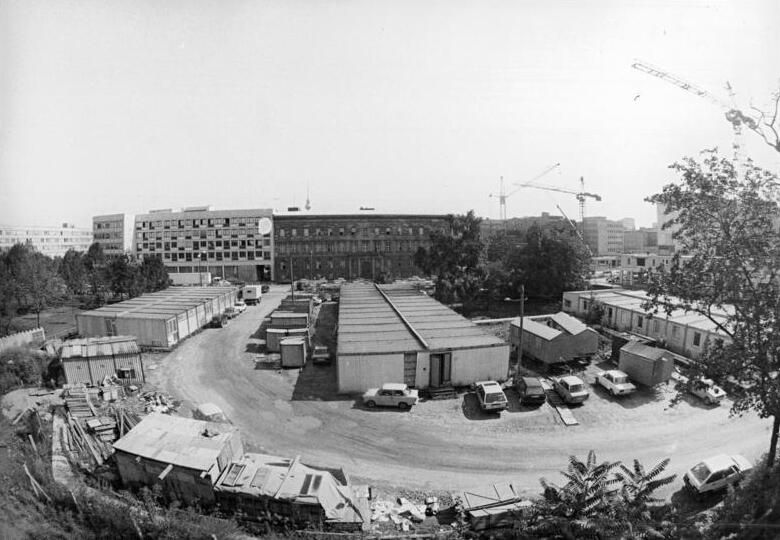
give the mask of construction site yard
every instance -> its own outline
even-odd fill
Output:
[[[581,375],[591,391],[589,400],[568,410],[579,424],[566,426],[557,410],[548,403],[536,408],[522,406],[514,389],[507,387],[508,409],[500,414],[482,413],[474,394],[461,388],[456,399],[420,402],[409,411],[364,407],[359,396],[347,396],[336,393],[336,365],[314,365],[310,362],[302,369],[281,369],[272,363],[256,364],[257,353],[262,349],[261,324],[287,293],[288,289],[275,285],[258,306],[251,307],[224,328],[207,329],[188,339],[172,352],[148,356],[146,390],[152,388],[181,401],[180,414],[186,414],[200,403],[211,402],[220,407],[252,448],[280,456],[300,455],[303,461],[328,467],[344,467],[356,482],[369,484],[389,493],[395,490],[456,491],[509,481],[526,494],[538,494],[540,477],[557,483],[570,455],[583,457],[593,448],[599,459],[629,462],[637,458],[648,467],[671,456],[670,472],[680,475],[702,458],[719,453],[740,453],[755,460],[768,442],[769,424],[751,414],[736,418],[729,416],[729,402],[713,408],[687,395],[673,407],[669,404],[675,393],[672,386],[640,390],[632,395],[613,399],[594,384],[596,373],[610,365],[590,365]],[[682,480],[669,486],[663,495],[668,496],[682,487]],[[335,304],[322,304],[323,313],[335,309]],[[326,344],[335,352],[333,339]]]

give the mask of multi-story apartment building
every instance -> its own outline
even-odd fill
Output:
[[[653,228],[641,228],[638,230],[628,230],[624,231],[624,253],[635,253],[658,252],[658,231]]]
[[[131,252],[133,235],[133,216],[128,214],[123,214],[113,214],[97,216],[93,216],[93,230],[94,242],[98,243],[102,246],[104,254],[110,258],[129,253]]]
[[[585,217],[583,225],[583,236],[586,243],[590,248],[594,256],[620,254],[624,252],[624,226],[622,222],[609,220],[605,217]]]
[[[273,280],[272,209],[214,210],[206,206],[174,211],[170,209],[152,211],[135,217],[133,244],[133,253],[139,257],[160,256],[169,273],[211,272],[212,276],[249,282]]]
[[[430,231],[447,227],[446,216],[438,215],[359,214],[345,215],[322,215],[290,214],[274,216],[275,276],[276,281],[287,281],[320,277],[331,279],[342,277],[346,279],[364,278],[377,279],[381,277],[406,277],[421,273],[412,260],[419,247],[430,247]]]
[[[0,226],[0,250],[6,250],[17,244],[27,244],[32,246],[39,252],[51,257],[62,257],[69,249],[86,252],[93,240],[92,230],[88,228],[80,228],[64,222],[61,227],[20,227]]]

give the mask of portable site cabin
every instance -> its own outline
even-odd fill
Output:
[[[379,285],[363,283],[351,283],[342,286],[339,309],[337,357],[337,380],[339,393],[362,392],[389,382],[404,383],[415,388],[465,386],[481,380],[506,380],[508,372],[509,345],[494,335],[486,333],[476,325],[428,296],[420,293],[408,285]]]
[[[135,336],[140,346],[167,349],[172,348],[182,340],[208,324],[214,316],[224,314],[225,308],[235,305],[238,289],[230,287],[171,287],[162,291],[143,295],[136,298],[85,312],[76,315],[79,334],[85,337],[97,337],[123,335]]]
[[[140,384],[145,382],[141,353],[134,337],[126,336],[113,336],[115,337],[75,339],[63,342],[59,352],[59,357],[62,364],[67,384],[83,384],[100,386],[106,377],[112,378],[116,376],[123,385]]]
[[[208,422],[158,413],[151,413],[145,417],[123,437],[113,444],[117,466],[123,485],[127,487],[153,486],[161,484],[165,495],[182,501],[187,504],[198,503],[208,505],[215,503],[214,486],[224,470],[243,454],[243,447],[238,429],[228,424]]]
[[[647,386],[652,386],[666,382],[671,378],[674,367],[674,358],[668,351],[646,345],[637,341],[630,341],[620,349],[619,369],[627,374],[631,380]]]
[[[282,340],[280,344],[281,363],[282,367],[303,367],[305,364],[307,356],[306,341],[300,337],[289,337]]]
[[[266,516],[269,511],[285,516],[298,526],[318,524],[327,531],[354,532],[365,530],[370,523],[370,512],[368,500],[357,488],[352,486],[343,471],[337,475],[331,471],[306,465],[300,462],[299,458],[291,459],[261,454],[248,453],[232,463],[222,474],[215,488],[218,503],[223,510],[239,510],[249,519]]]
[[[560,312],[556,314],[524,317],[522,321],[522,354],[546,364],[551,364],[570,361],[579,358],[590,358],[598,351],[599,339],[598,333],[572,316]],[[513,350],[519,350],[521,345],[520,334],[520,317],[511,322],[510,338]]]
[[[281,311],[276,311],[270,314],[271,319],[270,328],[300,328],[307,327],[309,322],[308,313],[300,313]]]
[[[295,337],[307,340],[308,336],[308,328],[268,328],[266,331],[266,351],[280,353],[281,351],[281,342],[288,338]]]

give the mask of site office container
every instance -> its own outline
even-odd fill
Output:
[[[307,354],[306,341],[300,337],[289,337],[281,340],[280,344],[281,362],[282,367],[303,367],[305,364]]]
[[[658,384],[667,382],[671,377],[674,367],[674,361],[672,356],[662,349],[653,348],[636,342],[629,342],[620,349],[619,369],[627,374],[631,380],[646,386],[654,386]]]

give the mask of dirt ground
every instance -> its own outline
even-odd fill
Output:
[[[769,424],[751,415],[731,419],[727,404],[710,408],[691,398],[669,408],[671,389],[647,390],[615,400],[594,386],[596,365],[583,374],[591,389],[591,397],[584,405],[571,409],[580,426],[566,427],[550,404],[533,409],[521,406],[513,389],[508,389],[509,409],[500,415],[481,413],[473,394],[463,391],[456,400],[423,401],[408,412],[363,408],[358,397],[336,394],[336,366],[307,365],[300,370],[256,369],[254,361],[262,335],[257,329],[282,298],[287,288],[273,287],[258,306],[250,307],[226,328],[206,330],[188,339],[168,355],[155,355],[146,373],[150,384],[184,402],[185,407],[204,402],[215,402],[239,428],[251,447],[282,456],[300,455],[305,462],[331,467],[344,467],[356,481],[374,484],[382,489],[435,490],[463,490],[509,480],[528,494],[538,494],[541,476],[557,483],[570,455],[584,456],[593,448],[600,460],[637,460],[650,467],[667,456],[673,458],[668,471],[680,475],[663,495],[670,496],[682,487],[681,474],[701,459],[720,452],[741,453],[754,460],[766,449],[769,439]]]

